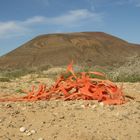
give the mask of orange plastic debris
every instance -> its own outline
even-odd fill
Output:
[[[26,96],[17,98],[8,98],[0,99],[1,102],[10,101],[30,101],[47,100],[54,99],[73,100],[81,100],[79,99],[88,100],[97,100],[106,104],[113,105],[118,105],[122,104],[126,102],[125,97],[122,91],[122,88],[117,87],[114,83],[108,80],[104,80],[96,78],[92,78],[91,79],[90,74],[92,74],[96,76],[101,76],[105,78],[106,77],[103,73],[97,72],[81,72],[77,74],[74,73],[73,66],[73,61],[72,63],[68,65],[66,73],[71,73],[71,75],[66,78],[63,77],[65,76],[60,76],[57,80],[54,85],[53,85],[49,88],[46,87],[46,85],[42,84],[39,86],[38,92],[37,90],[36,92],[34,86],[32,86],[32,90],[29,92],[28,92]]]

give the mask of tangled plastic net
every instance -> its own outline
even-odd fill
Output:
[[[31,91],[27,92],[27,95],[23,97],[14,98],[16,97],[10,98],[6,98],[0,99],[1,102],[10,101],[14,101],[12,102],[19,101],[34,101],[43,100],[62,99],[66,101],[69,100],[81,100],[79,99],[88,100],[99,100],[97,101],[102,102],[105,104],[114,105],[118,105],[122,104],[126,102],[125,97],[122,91],[122,87],[119,88],[117,85],[109,80],[105,79],[101,79],[106,77],[103,73],[99,72],[83,72],[75,73],[73,69],[73,63],[72,63],[68,65],[66,72],[66,74],[68,74],[67,78],[66,78],[62,75],[57,79],[54,85],[53,85],[49,88],[44,84],[40,84],[39,87],[40,88],[36,91],[34,86],[33,85]],[[91,75],[102,77],[103,78],[92,78]]]

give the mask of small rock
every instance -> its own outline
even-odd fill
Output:
[[[33,133],[29,132],[25,135],[29,136],[32,135],[32,134]]]
[[[58,117],[61,119],[64,119],[66,117],[62,115],[63,116]]]
[[[86,108],[86,106],[85,105],[81,105],[81,108]]]
[[[30,131],[26,129],[25,133],[31,132]]]
[[[23,117],[22,122],[25,122],[25,118],[24,119]]]
[[[91,108],[94,109],[98,106],[96,105],[92,105]]]
[[[46,121],[43,121],[42,124],[46,124]]]
[[[9,138],[7,136],[5,140],[12,140]]]
[[[29,131],[33,134],[35,134],[37,132],[34,130]]]
[[[54,122],[57,120],[54,118],[53,117],[51,121]]]
[[[39,138],[37,139],[39,140],[45,140],[41,137]]]
[[[76,114],[72,113],[71,112],[70,117],[75,117],[75,115]]]
[[[22,108],[20,109],[22,110],[26,110],[28,108],[24,107]]]
[[[17,110],[17,111],[14,112],[14,114],[19,114],[21,112]]]
[[[58,114],[59,113],[54,112],[52,115],[56,117]]]
[[[118,112],[114,115],[117,117],[121,114]]]
[[[7,103],[5,106],[9,108],[13,107],[12,106],[11,104]]]
[[[26,128],[25,127],[21,127],[20,130],[20,132],[25,132],[26,130]]]
[[[68,92],[72,93],[77,91],[75,90],[77,89],[73,88]]]
[[[103,107],[104,105],[103,101],[102,103],[101,101],[100,106]]]
[[[112,111],[114,110],[114,106],[110,106],[109,108],[111,112]]]
[[[80,106],[74,106],[74,109],[79,110],[80,110],[84,107]]]

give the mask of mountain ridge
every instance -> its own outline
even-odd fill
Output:
[[[121,65],[126,62],[127,62],[129,58],[137,56],[140,56],[140,45],[131,43],[128,42],[112,35],[102,32],[76,32],[74,33],[61,33],[51,34],[41,35],[36,37],[24,44],[12,51],[1,57],[0,58],[0,69],[13,68],[39,67],[47,65],[57,66],[66,65],[73,59],[75,63],[79,65],[84,64],[97,65],[108,66]]]

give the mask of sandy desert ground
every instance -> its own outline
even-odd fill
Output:
[[[25,102],[14,102],[16,103],[8,102],[0,103],[0,140],[139,140],[140,138],[140,83],[124,83],[124,91],[126,95],[130,95],[136,99],[131,100],[125,104],[116,106],[110,105],[112,106],[105,105],[96,101],[81,101],[83,100],[75,101],[62,101],[58,100],[52,101]],[[30,81],[26,76],[21,79],[16,80],[9,82],[0,82],[0,97],[19,96],[24,95],[20,89],[29,89],[32,84],[38,85],[39,82],[47,82],[49,86],[53,83],[53,79],[43,78],[37,78],[34,80]],[[116,83],[119,85],[122,83]]]

